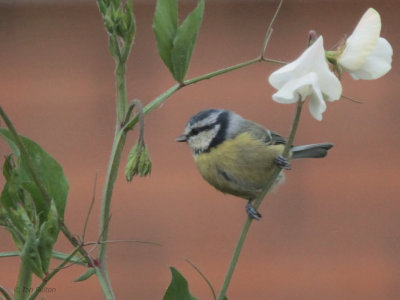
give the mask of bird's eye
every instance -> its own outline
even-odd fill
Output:
[[[196,135],[201,131],[199,129],[195,128],[191,130],[191,135]]]

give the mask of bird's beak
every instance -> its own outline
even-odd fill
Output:
[[[184,134],[180,135],[177,139],[176,137],[176,142],[186,142],[187,140],[187,136]]]

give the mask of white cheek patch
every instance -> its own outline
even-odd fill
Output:
[[[188,142],[188,143],[190,147],[194,153],[200,153],[206,151],[209,147],[212,141],[217,135],[219,131],[221,126],[220,124],[217,124],[211,129],[203,131],[196,135],[189,137]]]

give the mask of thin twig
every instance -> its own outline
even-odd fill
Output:
[[[267,58],[263,57],[262,60],[262,61],[267,62],[278,64],[283,65],[288,64],[288,62],[274,59]]]
[[[350,101],[358,104],[362,104],[365,102],[360,101],[350,97],[343,95],[341,95],[341,98],[343,98],[347,100],[351,100]]]
[[[90,242],[86,242],[82,245],[84,246],[93,245],[97,245],[107,243],[134,243],[149,244],[153,245],[162,246],[162,244],[155,242],[150,241],[134,240],[129,240],[123,239],[121,240],[110,240],[102,241]]]
[[[215,291],[210,282],[207,278],[200,270],[196,265],[187,258],[184,258],[186,262],[188,262],[199,274],[204,280],[209,287],[213,295],[213,299],[215,300],[217,299]]]
[[[277,9],[276,9],[274,14],[268,26],[261,51],[260,56],[261,60],[264,57],[265,51],[269,41],[271,35],[273,30],[272,27],[279,13],[279,12],[284,0],[281,0],[278,5]]]
[[[105,233],[111,219],[112,215],[110,214],[107,220],[106,227],[104,227],[104,229],[101,233],[98,238],[98,243],[96,244],[102,244],[100,243],[103,235]]]
[[[35,299],[49,281],[49,280],[57,274],[69,261],[79,250],[80,246],[79,246],[74,249],[74,250],[63,262],[50,273],[46,276],[45,280],[43,280],[41,284],[36,288],[35,288],[33,293],[31,294],[27,300],[31,300]]]
[[[4,289],[1,285],[0,287],[0,293],[4,296],[6,300],[12,300],[11,296],[7,293],[6,289]]]
[[[94,204],[96,196],[97,177],[97,173],[96,173],[94,181],[93,191],[92,196],[92,198],[87,215],[85,221],[82,235],[82,239],[83,243],[85,241],[85,237],[88,223],[90,215],[92,211]]]

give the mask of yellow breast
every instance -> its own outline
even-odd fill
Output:
[[[255,198],[265,185],[273,170],[275,165],[274,159],[283,152],[284,145],[268,145],[261,141],[253,138],[248,133],[242,133],[233,139],[229,139],[207,152],[195,156],[195,160],[198,168],[204,179],[220,191],[238,196],[247,199],[251,199]]]

